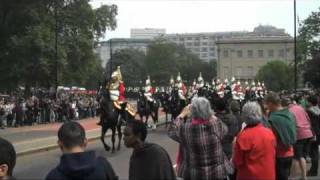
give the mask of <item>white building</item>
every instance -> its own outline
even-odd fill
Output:
[[[157,37],[162,36],[166,34],[166,29],[150,28],[138,29],[140,28],[135,28],[130,30],[131,31],[130,34],[130,38],[135,39],[153,39]]]
[[[172,42],[182,45],[191,52],[196,55],[202,60],[207,62],[212,61],[216,61],[218,58],[217,47],[216,42],[226,39],[250,38],[271,37],[269,36],[276,37],[289,37],[289,34],[285,33],[285,29],[279,29],[275,27],[271,26],[264,26],[260,25],[251,32],[247,31],[218,32],[208,33],[196,33],[174,34],[168,34],[163,36]]]
[[[134,49],[139,50],[145,53],[146,53],[147,49],[147,46],[153,41],[149,39],[140,39],[120,38],[115,38],[107,41],[104,41],[100,42],[96,51],[100,58],[101,59],[102,67],[106,67],[106,65],[110,58],[111,52],[110,54],[110,49],[112,49],[112,53],[114,53],[122,49]]]

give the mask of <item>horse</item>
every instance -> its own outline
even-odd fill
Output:
[[[158,101],[156,100],[153,102],[149,102],[145,96],[143,92],[144,91],[139,91],[138,96],[137,107],[138,113],[140,117],[140,118],[143,122],[143,117],[146,117],[145,124],[148,125],[148,120],[150,115],[151,116],[155,124],[156,123],[158,122],[158,114],[159,106],[160,106]]]
[[[98,92],[97,100],[98,100],[100,107],[99,109],[100,119],[102,123],[102,127],[100,139],[101,140],[106,151],[110,151],[110,147],[105,143],[105,135],[109,128],[110,129],[112,130],[112,134],[111,138],[112,142],[112,153],[116,152],[115,151],[115,138],[116,132],[117,130],[119,142],[118,143],[117,150],[119,151],[121,147],[122,132],[121,127],[124,123],[124,122],[128,122],[132,120],[134,120],[134,116],[130,114],[126,111],[127,106],[126,102],[120,105],[121,106],[120,110],[115,107],[112,100],[111,100],[109,91],[103,88],[99,88],[101,89]]]
[[[171,113],[170,108],[170,95],[168,93],[164,92],[159,92],[161,93],[157,94],[157,97],[160,101],[160,106],[162,107],[162,111],[165,113],[166,121],[166,127],[168,123],[168,114],[170,114]]]
[[[169,106],[170,110],[172,117],[171,115],[171,120],[172,120],[176,119],[186,105],[187,105],[186,100],[180,99],[179,92],[177,88],[173,88],[171,94],[170,102]]]

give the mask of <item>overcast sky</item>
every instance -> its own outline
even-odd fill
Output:
[[[293,26],[293,0],[205,0],[201,1],[197,0],[185,0],[183,1],[173,0],[98,0],[91,0],[91,4],[95,9],[103,4],[116,4],[118,7],[118,13],[117,20],[118,26],[116,30],[111,32],[107,31],[105,39],[114,38],[123,38],[130,37],[130,28],[165,28],[168,33],[181,33],[204,32],[237,31],[245,30],[250,31],[259,24],[266,25],[273,25],[279,28],[283,28],[292,35],[294,31]],[[297,0],[297,14],[300,20],[305,19],[311,12],[319,9],[320,5],[320,0]]]

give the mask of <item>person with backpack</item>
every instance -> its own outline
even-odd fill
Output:
[[[307,112],[310,119],[311,123],[312,130],[315,137],[311,142],[310,148],[311,166],[307,174],[309,176],[317,176],[318,172],[319,151],[320,139],[320,110],[318,104],[318,100],[316,96],[311,96],[307,99],[309,107],[307,108]]]

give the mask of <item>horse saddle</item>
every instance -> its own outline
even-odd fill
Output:
[[[126,107],[125,109],[130,115],[134,116],[136,115],[136,111],[134,107],[128,102],[118,101],[114,101],[114,103],[113,103],[115,108],[119,110],[123,109],[121,107],[121,105],[124,103],[126,103]]]

